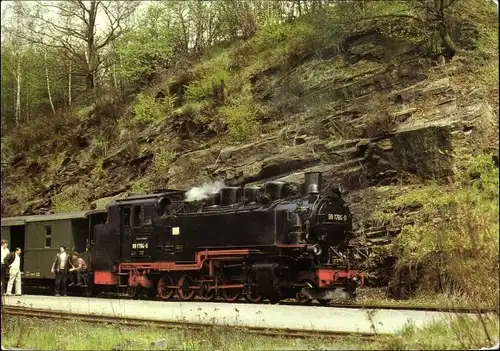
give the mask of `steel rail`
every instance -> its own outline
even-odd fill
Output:
[[[373,339],[380,335],[385,335],[378,333],[354,333],[348,332],[316,331],[274,328],[266,328],[239,326],[232,326],[213,324],[209,324],[185,322],[176,322],[153,320],[137,318],[127,318],[116,316],[104,316],[88,314],[64,312],[13,306],[4,306],[1,311],[7,315],[32,318],[76,320],[91,323],[118,324],[135,327],[144,326],[173,329],[184,329],[201,330],[211,328],[229,328],[247,333],[252,333],[272,337],[301,338],[309,338],[313,337],[328,338],[335,338],[352,336],[356,338]]]

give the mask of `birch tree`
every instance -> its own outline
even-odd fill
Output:
[[[39,26],[30,30],[30,35],[27,39],[51,48],[64,50],[66,58],[71,61],[71,74],[77,74],[85,77],[87,90],[92,90],[96,85],[96,78],[102,68],[102,62],[101,53],[115,40],[122,34],[124,22],[132,15],[138,5],[137,1],[105,1],[93,0],[87,1],[71,0],[67,1],[37,2],[37,11],[36,16]],[[63,21],[55,20],[56,13],[61,17]],[[102,18],[103,24],[97,21]]]
[[[55,115],[56,113],[52,98],[52,96],[50,86],[50,79],[48,66],[47,61],[47,53],[48,52],[44,51],[44,59],[45,73],[47,88],[47,92],[49,101],[53,114]]]

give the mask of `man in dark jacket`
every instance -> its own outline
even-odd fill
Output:
[[[66,246],[60,246],[60,252],[56,254],[51,270],[51,272],[56,274],[55,281],[55,296],[66,296],[67,284],[68,269],[70,268],[70,256],[66,252]]]

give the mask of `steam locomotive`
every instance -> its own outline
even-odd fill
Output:
[[[113,201],[107,206],[107,222],[95,225],[90,247],[91,269],[88,276],[88,287],[93,291],[104,288],[121,289],[132,298],[144,293],[166,300],[174,298],[188,300],[198,297],[209,302],[219,296],[231,303],[243,297],[248,301],[256,303],[266,299],[275,302],[293,297],[302,304],[317,299],[322,305],[335,298],[352,298],[364,279],[358,270],[350,269],[346,251],[352,228],[352,216],[337,187],[322,196],[322,173],[308,172],[302,185],[270,180],[262,186],[224,187],[193,201],[187,201],[185,191],[167,190],[153,195],[138,195]]]

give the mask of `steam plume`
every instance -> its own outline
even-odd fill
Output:
[[[208,196],[219,191],[221,189],[225,187],[224,182],[219,180],[211,183],[206,183],[199,187],[195,187],[191,188],[187,193],[186,191],[185,197],[187,202],[198,201],[208,198]]]

